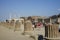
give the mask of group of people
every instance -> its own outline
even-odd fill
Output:
[[[39,28],[43,27],[43,23],[41,22],[32,22],[33,26],[32,25],[33,29],[35,28]]]

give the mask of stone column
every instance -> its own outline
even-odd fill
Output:
[[[24,34],[31,34],[32,30],[33,30],[31,21],[27,20],[26,22],[25,20],[24,29]]]
[[[53,38],[58,38],[59,34],[58,33],[58,24],[53,24],[46,27],[47,29],[48,27],[48,33],[47,31],[48,35],[47,33],[48,36],[47,36],[49,39],[50,40],[55,40],[57,39],[52,39]],[[45,31],[46,31],[46,30],[45,29]],[[51,39],[50,39],[50,38],[51,38]]]
[[[14,26],[15,23],[15,20],[13,18],[10,23],[10,28],[14,29],[15,28],[15,24]]]
[[[21,21],[20,23],[18,19],[15,23],[15,27],[14,31],[19,31],[21,26]]]

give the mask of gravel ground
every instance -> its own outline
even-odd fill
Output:
[[[22,35],[21,36],[20,31],[17,31],[15,32],[12,30],[2,26],[0,26],[0,40],[34,40],[34,39],[27,36]]]

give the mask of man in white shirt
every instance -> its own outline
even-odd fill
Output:
[[[34,29],[34,27],[36,26],[32,25],[33,31]]]

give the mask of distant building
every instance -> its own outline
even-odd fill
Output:
[[[45,22],[48,23],[60,23],[60,14],[56,15],[54,15],[49,17],[49,18],[44,19]]]
[[[32,16],[32,19],[36,20],[34,21],[37,22],[44,22],[44,19],[47,17],[43,16]]]
[[[60,13],[58,16],[58,21],[60,24]]]

